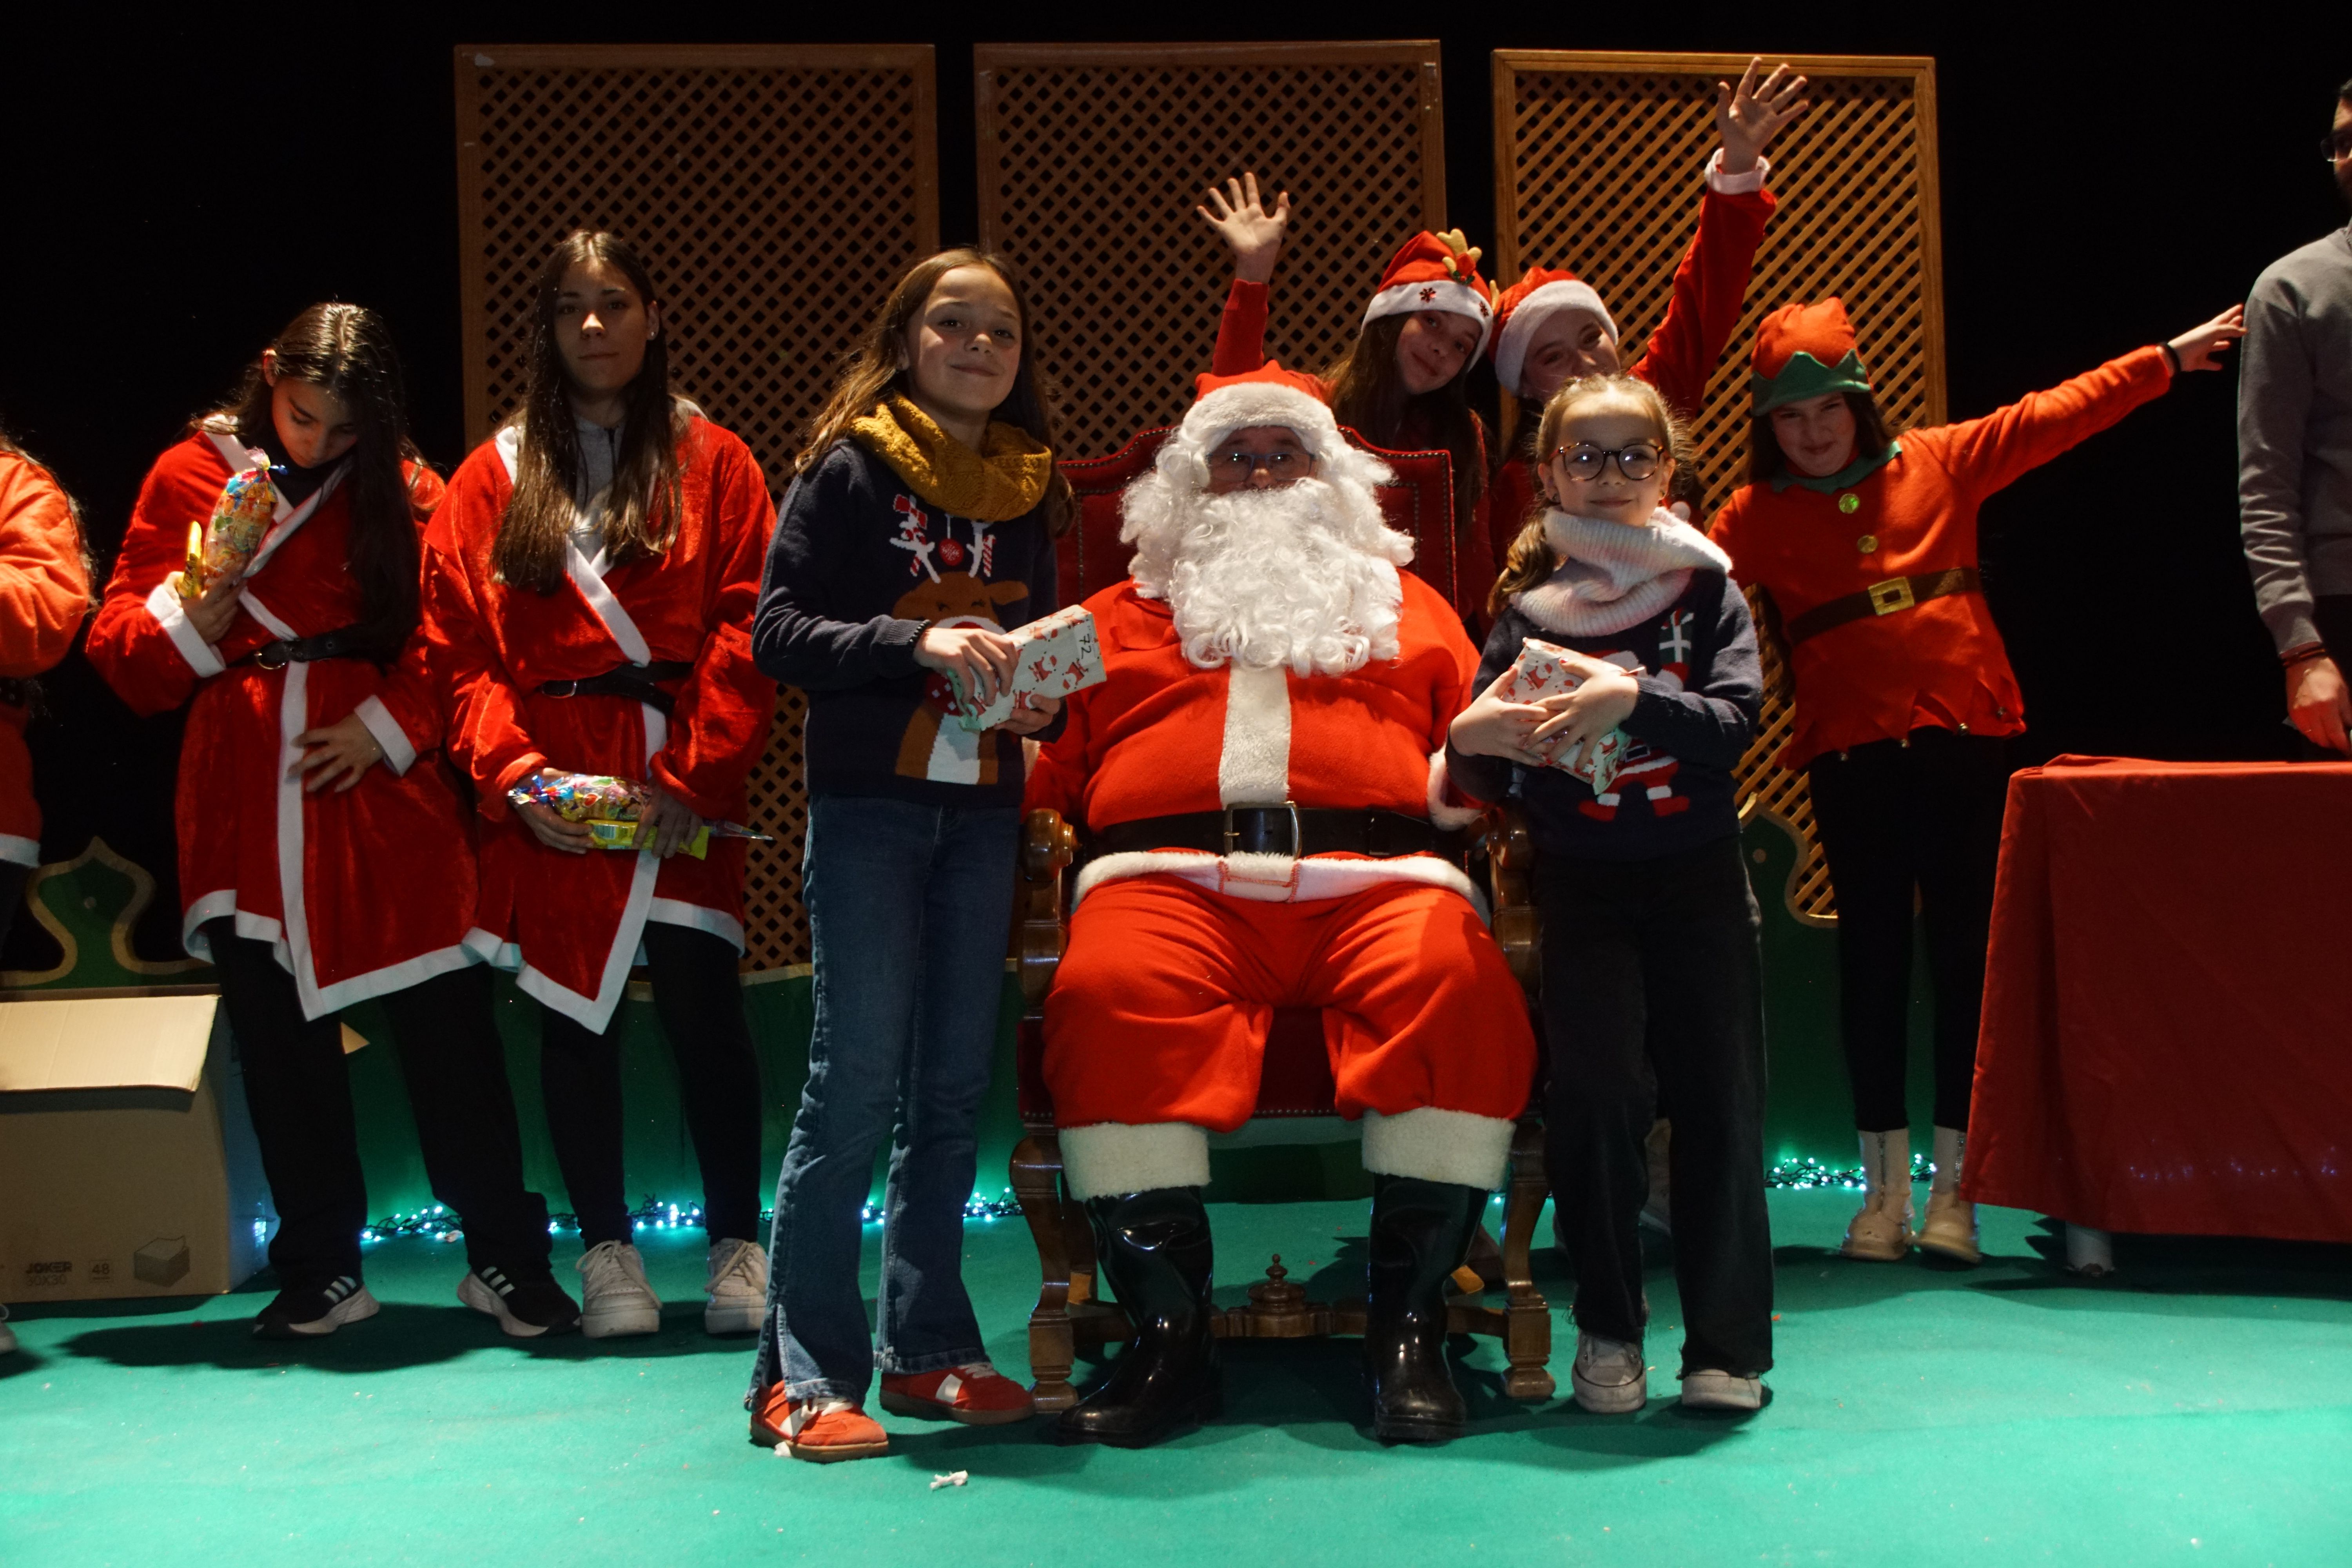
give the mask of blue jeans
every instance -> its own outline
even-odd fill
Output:
[[[862,1402],[873,1373],[934,1372],[985,1358],[979,1330],[961,1274],[963,1212],[975,1183],[975,1124],[990,1076],[1003,982],[1020,816],[1017,807],[940,808],[881,797],[822,796],[811,805],[803,892],[812,931],[814,1016],[808,1077],[776,1188],[767,1314],[750,1395],[784,1381],[789,1398],[835,1397]],[[888,1178],[877,1330],[869,1331],[859,1287],[861,1215],[877,1149],[896,1127]]]

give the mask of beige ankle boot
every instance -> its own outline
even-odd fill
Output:
[[[1965,1154],[1966,1131],[1938,1126],[1934,1129],[1934,1173],[1928,1206],[1916,1242],[1924,1249],[1970,1266],[1980,1261],[1979,1227],[1974,1205],[1962,1199],[1958,1191]]]
[[[1906,1255],[1913,1239],[1908,1129],[1859,1134],[1866,1188],[1865,1201],[1849,1226],[1841,1251],[1849,1258],[1882,1261],[1898,1260]]]

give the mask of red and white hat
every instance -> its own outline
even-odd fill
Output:
[[[1434,310],[1458,313],[1477,322],[1481,339],[1471,355],[1473,363],[1491,341],[1495,321],[1495,289],[1476,270],[1481,250],[1469,245],[1459,229],[1438,234],[1423,231],[1410,238],[1389,263],[1363,317],[1364,325],[1384,316]]]
[[[1515,396],[1522,395],[1521,374],[1528,351],[1545,321],[1560,311],[1572,309],[1587,310],[1596,316],[1612,342],[1621,334],[1595,289],[1569,271],[1530,267],[1520,280],[1499,296],[1495,352],[1496,374],[1502,387]]]
[[[1322,397],[1320,384],[1312,377],[1286,370],[1278,363],[1270,362],[1255,370],[1236,375],[1200,374],[1196,381],[1196,401],[1161,448],[1157,467],[1172,477],[1181,468],[1185,488],[1197,490],[1208,481],[1208,456],[1236,430],[1255,426],[1279,426],[1291,430],[1317,460],[1326,479],[1352,479],[1370,486],[1387,481],[1391,472],[1377,458],[1349,443]]]

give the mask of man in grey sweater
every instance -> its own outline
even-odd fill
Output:
[[[2343,669],[2352,664],[2352,226],[2287,254],[2261,273],[2248,299],[2239,416],[2242,533],[2261,612],[2284,666],[2289,719],[2305,740],[2340,753],[2352,753],[2352,697]],[[2352,79],[2340,88],[2325,150],[2339,189],[2352,201]]]

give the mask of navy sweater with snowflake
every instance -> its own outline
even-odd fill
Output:
[[[977,736],[962,729],[949,707],[945,679],[916,664],[915,645],[926,625],[995,625],[1009,629],[1052,613],[1057,605],[1056,555],[1043,506],[1010,521],[985,525],[922,501],[878,455],[845,437],[793,481],[782,504],[767,558],[752,636],[755,662],[763,674],[807,693],[804,761],[811,795],[881,795],[940,806],[1018,806],[1024,791],[1024,759],[1020,738],[1002,730]],[[1040,738],[1058,732],[1059,715]]]
[[[1476,689],[1483,690],[1513,665],[1528,637],[1621,664],[1636,674],[1641,696],[1622,726],[1631,742],[1609,795],[1598,798],[1587,782],[1557,768],[1528,768],[1503,758],[1467,754],[1448,743],[1447,770],[1462,789],[1477,798],[1499,802],[1517,788],[1538,851],[1544,855],[1616,861],[1645,859],[1687,851],[1739,831],[1730,772],[1750,744],[1760,707],[1761,674],[1755,632],[1744,595],[1722,573],[1695,570],[1682,596],[1659,615],[1617,633],[1573,637],[1534,622],[1515,605],[1504,611],[1486,643]]]

